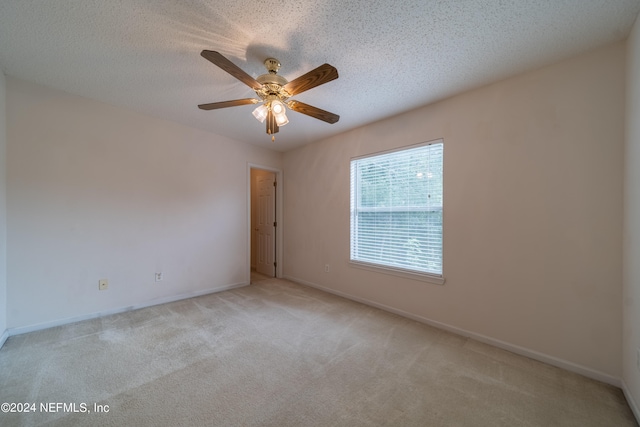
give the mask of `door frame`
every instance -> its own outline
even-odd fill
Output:
[[[275,173],[277,185],[276,188],[276,198],[275,207],[276,211],[275,220],[278,223],[275,231],[275,240],[276,250],[274,254],[277,263],[275,274],[277,278],[282,277],[283,259],[282,261],[283,247],[283,189],[282,170],[268,166],[251,163],[247,163],[247,249],[246,270],[247,274],[246,283],[250,284],[251,264],[251,251],[252,247],[251,236],[251,217],[252,213],[251,204],[251,169],[262,170]]]

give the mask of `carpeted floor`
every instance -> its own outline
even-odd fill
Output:
[[[256,272],[258,271],[252,270],[250,274],[250,283],[253,284],[263,280],[271,279],[272,277]]]
[[[36,403],[35,413],[0,413],[1,426],[475,426],[637,426],[621,390],[499,349],[310,288],[277,279],[267,279],[247,287],[12,337],[0,351],[0,402]]]

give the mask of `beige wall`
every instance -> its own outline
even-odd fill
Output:
[[[623,377],[627,398],[635,412],[637,418],[640,419],[640,368],[639,363],[640,353],[640,118],[640,20],[637,20],[628,41],[627,48],[627,90],[626,131],[624,191],[625,200],[624,217],[624,285],[623,316]]]
[[[248,163],[281,168],[281,154],[276,152],[67,94],[7,77],[8,168],[7,187],[8,225],[8,328],[23,328],[41,324],[49,325],[61,320],[137,306],[220,289],[249,282]],[[109,290],[98,292],[98,281],[101,277],[109,279]],[[155,271],[163,271],[164,281],[157,283],[153,280]]]
[[[623,164],[625,45],[617,44],[537,70],[292,151],[284,154],[285,276],[426,320],[497,343],[613,383],[621,376],[622,220],[622,168]],[[444,273],[447,283],[442,286],[350,267],[349,262],[349,162],[351,157],[440,138],[444,138]],[[330,264],[330,273],[324,273],[324,264]]]

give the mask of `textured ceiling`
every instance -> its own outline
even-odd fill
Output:
[[[203,1],[197,0],[0,0],[0,65],[5,74],[224,135],[231,138],[284,151],[488,83],[622,39],[627,36],[640,9],[640,0],[254,0]],[[340,121],[333,125],[290,111],[289,124],[281,128],[274,144],[251,112],[254,107],[250,105],[211,111],[198,110],[199,104],[254,96],[252,90],[200,56],[202,49],[219,51],[253,77],[266,73],[262,62],[268,57],[278,58],[282,65],[279,74],[290,80],[326,62],[338,68],[340,78],[292,98],[340,115]]]

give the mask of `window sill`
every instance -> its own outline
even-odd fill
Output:
[[[376,272],[410,279],[442,285],[445,283],[445,277],[426,273],[420,273],[402,269],[384,266],[358,261],[350,260],[349,262],[351,266],[358,268]]]

